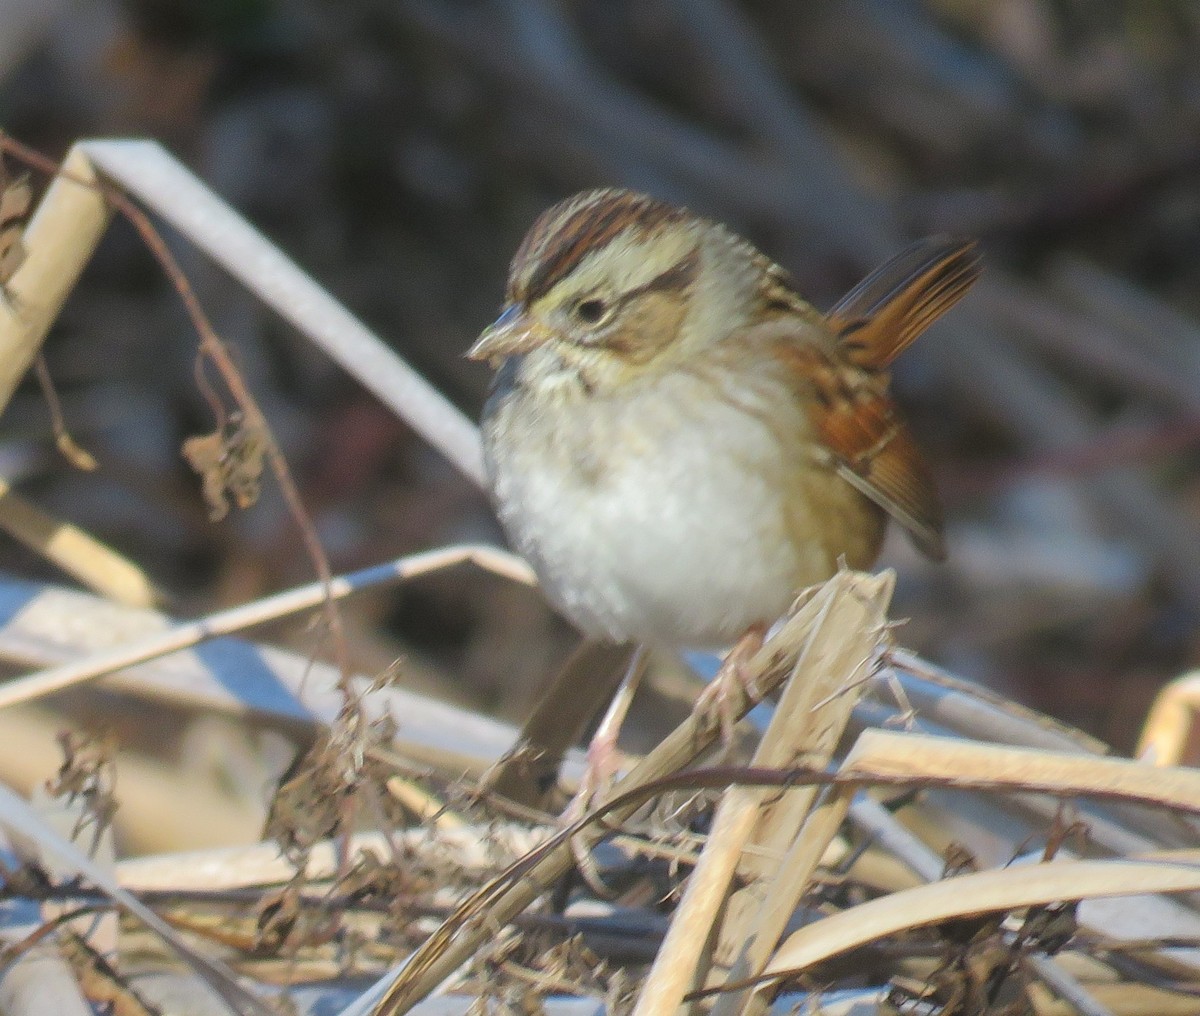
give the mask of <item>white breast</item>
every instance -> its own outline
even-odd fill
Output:
[[[834,477],[822,466],[805,462],[804,421],[791,400],[777,391],[767,399],[747,395],[740,409],[702,389],[695,375],[662,376],[639,393],[623,393],[619,404],[597,397],[565,405],[540,398],[536,406],[518,389],[495,401],[485,425],[485,447],[498,513],[514,547],[534,566],[550,600],[586,633],[615,640],[674,646],[715,647],[729,644],[753,623],[774,621],[800,587],[827,578],[836,564],[825,545],[796,541],[796,514],[807,511],[808,486],[818,498]],[[795,413],[795,419],[766,423],[764,403]],[[791,483],[786,504],[782,476],[811,472],[813,483]]]

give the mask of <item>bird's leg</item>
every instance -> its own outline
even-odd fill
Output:
[[[735,713],[738,702],[747,697],[755,701],[762,697],[755,683],[755,675],[748,670],[748,662],[764,644],[767,626],[760,623],[749,627],[727,653],[717,674],[697,699],[696,710],[703,718],[719,723],[724,747],[728,748],[733,739],[733,729],[737,719]]]
[[[563,823],[570,824],[583,815],[594,797],[606,793],[616,772],[617,740],[629,708],[645,670],[646,648],[640,644],[634,651],[620,684],[588,746],[586,767],[577,792],[563,814]]]

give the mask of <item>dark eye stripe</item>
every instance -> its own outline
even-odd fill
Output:
[[[687,216],[686,211],[640,194],[616,190],[604,190],[578,196],[551,208],[534,223],[514,257],[510,271],[510,300],[527,302],[543,296],[574,270],[589,252],[605,245],[625,229],[632,227],[642,232],[649,232],[668,222],[679,221]]]
[[[646,293],[655,292],[681,292],[688,288],[695,279],[699,265],[700,249],[698,245],[679,261],[642,285],[623,294],[622,300],[626,301]]]

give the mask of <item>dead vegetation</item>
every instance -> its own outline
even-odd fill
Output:
[[[0,584],[0,654],[13,675],[0,689],[0,826],[4,826],[1,1013],[246,1013],[663,1012],[1089,1016],[1200,1012],[1200,774],[1116,757],[1094,738],[953,677],[897,645],[910,640],[1027,693],[1065,683],[1063,710],[1130,744],[1150,689],[1189,660],[1200,585],[1192,456],[1196,440],[1196,65],[1200,25],[1188,5],[995,4],[555,3],[503,0],[481,5],[356,3],[321,48],[332,114],[379,115],[405,97],[389,186],[351,250],[334,187],[313,205],[314,235],[287,246],[406,334],[410,366],[155,143],[80,142],[58,167],[8,137],[0,196],[0,405],[28,496],[0,477],[0,524],[34,552]],[[891,575],[844,574],[803,596],[748,667],[758,704],[735,686],[736,737],[710,711],[662,708],[617,782],[576,822],[559,816],[582,762],[574,746],[620,653],[585,649],[554,686],[506,709],[522,729],[412,690],[438,672],[483,686],[549,667],[566,640],[522,589],[533,583],[526,565],[480,539],[478,439],[459,402],[478,384],[437,345],[478,330],[499,290],[502,253],[548,196],[601,180],[635,184],[738,223],[798,274],[807,292],[831,296],[912,232],[979,232],[989,249],[987,280],[951,335],[932,341],[900,379],[942,469],[952,513],[952,564],[937,574],[894,556],[908,590],[897,609]],[[165,33],[147,3],[124,21],[134,126],[198,119],[220,45]],[[172,286],[168,313],[139,290],[107,298],[84,276],[114,218]],[[472,629],[468,649],[421,652],[387,640],[379,592],[455,571],[460,581],[415,601],[407,633]],[[232,152],[262,219],[289,233],[299,190],[272,195],[254,154],[213,130],[205,175],[229,183]],[[1189,683],[1162,701],[1144,742],[1157,763],[1193,760]],[[199,475],[177,480],[111,419],[137,369],[153,377],[130,416]],[[328,356],[457,468],[465,484],[339,389]],[[200,608],[186,552],[203,531],[220,588]],[[398,525],[405,539],[345,546],[347,504],[377,533]],[[372,63],[376,35],[405,53],[406,91]],[[113,478],[137,507],[123,529],[100,511]],[[247,292],[284,317],[314,348],[276,337]],[[407,474],[378,486],[387,442],[405,442]],[[167,332],[179,348],[153,355],[122,335]],[[287,146],[289,182],[326,156]],[[275,114],[251,104],[223,111],[259,127]],[[262,625],[286,634],[290,651],[250,640]],[[274,93],[284,122],[312,96]],[[298,2],[312,32],[330,12]],[[393,204],[417,226],[389,234]],[[94,300],[71,317],[77,285]],[[696,682],[674,677],[689,705]],[[477,174],[502,163],[502,184]],[[88,741],[64,725],[106,732]]]
[[[1184,894],[1200,891],[1194,843],[1200,773],[1102,757],[1088,738],[954,681],[895,648],[888,619],[894,577],[844,573],[808,593],[727,688],[732,720],[778,692],[770,722],[745,759],[712,707],[698,707],[573,821],[544,812],[547,774],[516,763],[541,754],[534,722],[514,755],[515,733],[401,691],[388,675],[369,681],[280,652],[213,658],[211,640],[283,612],[321,606],[327,619],[355,589],[470,559],[528,583],[528,571],[499,551],[454,549],[239,607],[194,624],[162,627],[144,608],[21,588],[23,623],[52,644],[79,659],[8,682],[8,707],[113,674],[120,690],[161,706],[186,693],[190,708],[223,711],[298,735],[308,744],[280,779],[259,847],[113,861],[100,849],[117,809],[110,749],[62,739],[65,760],[49,789],[73,824],[61,830],[8,790],[0,814],[16,852],[6,880],[9,897],[42,907],[35,929],[8,937],[13,965],[57,963],[36,990],[66,991],[124,1012],[204,1011],[203,983],[236,1012],[268,1012],[285,1003],[266,988],[287,989],[287,1006],[341,1006],[344,1013],[402,1013],[427,1004],[448,983],[463,1007],[554,1008],[574,996],[633,1013],[673,1012],[690,1003],[729,1013],[798,1005],[846,1012],[1035,1013],[1060,1004],[1085,1012],[1143,1011],[1166,996],[1191,1002],[1189,951],[1198,922]],[[73,164],[92,158],[136,194],[138,174],[171,166],[154,147],[100,143],[78,147]],[[31,223],[9,299],[49,242]],[[244,468],[243,443],[223,432],[210,468]],[[89,654],[116,630],[114,612],[156,630]],[[1158,893],[1157,933],[1146,943],[1138,899]],[[113,198],[68,168],[56,186],[86,190],[97,204]],[[420,426],[436,443],[443,406],[430,394]],[[11,331],[9,342],[41,342],[28,327]],[[51,188],[39,209],[52,217],[61,191]],[[209,197],[208,221],[232,214]],[[353,1000],[354,986],[374,979],[376,988]],[[8,1008],[32,1012],[18,991]],[[472,724],[482,736],[452,744]],[[267,683],[285,694],[270,704]],[[75,642],[63,644],[67,616]]]

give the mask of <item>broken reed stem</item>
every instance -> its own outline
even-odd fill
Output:
[[[297,865],[271,840],[248,845],[135,857],[120,861],[115,868],[120,883],[131,891],[141,893],[185,892],[202,890],[224,891],[282,885],[297,877]],[[550,831],[545,827],[468,825],[452,830],[416,827],[388,835],[378,831],[356,832],[347,845],[353,857],[413,857],[415,864],[445,864],[465,872],[493,871],[501,864],[536,847]],[[338,844],[323,839],[306,855],[303,875],[310,883],[334,878],[338,867]]]
[[[742,989],[754,982],[776,981],[797,976],[818,963],[880,939],[939,922],[1082,899],[1161,893],[1191,893],[1200,889],[1200,865],[1113,859],[1053,861],[964,874],[885,895],[825,917],[789,935],[761,974],[726,987]]]
[[[743,922],[747,925],[739,956],[728,972],[728,979],[735,981],[745,974],[759,971],[769,960],[777,942],[811,882],[822,857],[844,822],[851,802],[857,792],[856,788],[838,787],[825,796],[808,815],[794,845],[783,857],[765,884],[749,887],[743,892],[748,893],[756,889],[761,903],[760,910],[743,910],[743,914],[752,916],[754,920]],[[747,1000],[738,992],[724,993],[714,1010],[714,1016],[761,1016],[770,1008],[771,994],[766,988],[754,991]],[[729,943],[737,943],[738,928],[734,928],[728,936]]]
[[[158,598],[152,583],[143,571],[132,562],[76,526],[51,517],[12,489],[5,478],[0,477],[0,528],[99,594],[116,602],[135,607],[152,607]]]
[[[677,1012],[686,993],[700,986],[699,958],[712,952],[714,927],[728,896],[729,887],[759,816],[759,808],[768,791],[757,788],[734,787],[725,793],[717,807],[706,845],[688,881],[684,895],[672,918],[668,931],[637,1001],[634,1016]]]
[[[151,930],[216,993],[233,1011],[249,1016],[275,1016],[274,1012],[247,988],[243,986],[221,960],[207,957],[191,945],[164,920],[116,882],[106,867],[94,860],[50,826],[42,816],[23,798],[6,786],[0,783],[0,824],[10,837],[20,837],[37,847],[39,859],[51,861],[61,869],[81,875],[113,901]]]
[[[920,785],[935,780],[942,786],[973,787],[1007,787],[1013,791],[1068,796],[1083,794],[1101,799],[1136,801],[1154,806],[1195,812],[1200,805],[1200,769],[1152,766],[1126,759],[1068,755],[926,735],[870,729],[863,731],[838,770],[840,779]]]
[[[37,206],[23,234],[26,257],[0,293],[0,414],[7,406],[19,382],[32,365],[51,326],[95,250],[111,216],[111,209],[99,184],[92,164],[79,148],[73,148]]]
[[[827,845],[840,824],[845,807],[826,808],[820,823],[804,823],[821,789],[813,785],[784,795],[766,789],[734,786],[724,794],[706,844],[637,1003],[634,1016],[657,1016],[677,1013],[685,994],[711,977],[718,968],[732,968],[736,977],[761,969]],[[860,576],[853,595],[823,596],[827,586],[814,595],[817,613],[798,654],[772,721],[757,749],[751,765],[765,769],[786,768],[801,762],[818,770],[828,764],[879,651],[895,576],[887,571],[877,578]],[[730,896],[730,886],[740,864],[751,884]],[[853,789],[837,788],[828,801],[835,805],[852,797]]]

